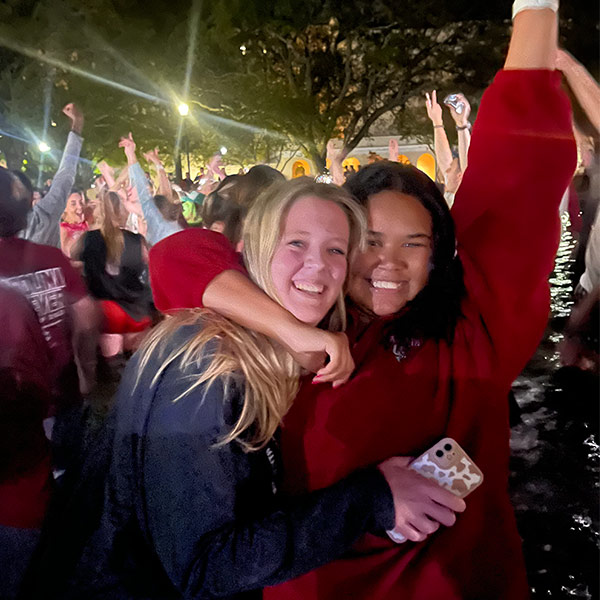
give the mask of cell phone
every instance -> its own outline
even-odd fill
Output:
[[[458,114],[462,114],[465,108],[465,104],[460,98],[459,94],[450,94],[445,98],[443,102],[445,105],[452,106]]]
[[[454,439],[445,437],[410,463],[409,467],[428,479],[433,479],[442,487],[463,499],[483,483],[483,474],[474,462]],[[388,530],[387,534],[395,543],[404,543],[407,538],[393,530]]]

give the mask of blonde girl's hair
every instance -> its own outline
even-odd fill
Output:
[[[120,198],[116,192],[106,190],[102,190],[98,195],[97,216],[99,223],[99,229],[104,240],[107,250],[107,262],[114,264],[119,264],[124,247],[124,235],[118,223],[119,215]]]
[[[298,391],[299,367],[289,354],[275,342],[265,336],[240,326],[208,310],[197,309],[183,311],[169,317],[152,332],[142,347],[137,382],[147,365],[151,355],[163,351],[167,341],[177,329],[185,325],[201,324],[202,328],[193,338],[163,357],[161,366],[152,379],[151,386],[155,385],[167,367],[180,357],[182,372],[194,364],[203,371],[175,402],[199,386],[206,383],[206,391],[219,379],[226,390],[243,376],[244,382],[244,398],[240,413],[232,428],[216,445],[223,445],[236,441],[246,451],[255,451],[265,446],[275,433]],[[312,196],[333,202],[342,208],[348,218],[350,226],[350,250],[363,243],[366,220],[363,210],[346,191],[332,185],[317,183],[308,178],[300,178],[289,182],[273,185],[263,192],[249,210],[243,228],[244,257],[251,279],[273,299],[280,304],[271,276],[271,264],[281,233],[282,226],[292,204],[301,198]],[[346,325],[342,291],[337,303],[326,320],[328,325],[338,331]]]

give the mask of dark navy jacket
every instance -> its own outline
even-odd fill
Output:
[[[139,356],[135,355],[126,369],[112,414],[76,480],[66,485],[69,497],[57,502],[29,577],[29,587],[23,597],[98,598],[260,598],[260,589],[293,578],[342,555],[365,531],[381,531],[393,527],[393,500],[383,476],[375,468],[359,471],[332,487],[295,498],[285,498],[278,492],[279,456],[275,440],[262,450],[245,454],[237,442],[215,448],[215,444],[237,418],[243,396],[243,382],[232,377],[226,387],[220,380],[209,387],[202,385],[175,401],[186,390],[206,365],[207,357],[198,365],[182,369],[178,359],[166,368],[154,386],[151,382],[167,355],[199,330],[192,326],[180,328],[162,351],[155,351],[136,386]]]

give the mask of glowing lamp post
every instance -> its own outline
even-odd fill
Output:
[[[189,106],[186,102],[181,102],[178,106],[178,111],[181,117],[185,117],[189,115]],[[181,155],[178,151],[178,155],[176,158],[176,169],[178,178],[183,179],[181,164]],[[183,141],[186,146],[188,172],[190,172],[189,142],[186,135],[183,139]]]

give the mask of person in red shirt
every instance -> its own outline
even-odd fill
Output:
[[[35,544],[51,495],[52,469],[64,467],[78,453],[80,391],[87,391],[91,385],[94,364],[96,311],[80,276],[59,249],[18,238],[17,234],[25,228],[31,205],[31,196],[21,181],[6,169],[0,168],[0,321],[4,327],[0,341],[0,385],[2,392],[0,407],[0,571],[7,574],[1,578],[0,596],[12,597]],[[45,435],[43,420],[53,416],[52,451]],[[75,358],[82,376],[79,380]]]
[[[34,310],[25,296],[13,289],[0,285],[0,320],[4,325],[0,345],[0,378],[2,393],[0,399],[0,526],[31,529],[40,527],[49,499],[51,466],[49,447],[43,428],[43,420],[48,414],[50,395],[47,376],[52,364],[51,353]]]
[[[49,416],[56,416],[58,428],[53,437],[55,441],[60,437],[59,431],[67,419],[67,415],[81,405],[80,391],[86,393],[90,389],[94,378],[96,345],[97,313],[95,304],[88,294],[82,278],[59,249],[34,243],[16,236],[26,226],[28,214],[31,208],[31,197],[19,179],[5,169],[0,169],[0,284],[13,289],[25,296],[33,307],[51,355],[51,364],[46,376],[51,396]]]
[[[410,541],[397,545],[387,538],[365,535],[351,555],[263,593],[266,599],[352,598],[373,600],[393,598],[458,600],[467,598],[519,600],[529,595],[517,528],[507,491],[509,449],[508,390],[541,339],[550,309],[548,281],[559,239],[558,205],[574,171],[576,155],[568,100],[561,90],[559,73],[552,72],[556,47],[556,15],[550,7],[517,12],[507,62],[484,96],[473,131],[468,165],[450,217],[437,188],[409,167],[380,163],[361,170],[348,186],[369,211],[369,248],[351,261],[349,287],[351,325],[348,330],[356,372],[345,386],[303,385],[283,425],[282,446],[287,486],[291,493],[324,488],[357,469],[395,455],[417,456],[443,437],[454,437],[484,473],[485,481],[467,500],[467,508],[453,527],[440,528],[426,508],[428,498],[418,491],[419,476],[406,470],[406,496],[395,508],[406,517],[397,529]],[[175,292],[176,272],[169,273],[170,292],[164,289],[160,309],[201,301],[204,305],[271,336],[297,351],[320,350],[338,356],[324,332],[303,330],[265,298],[258,295],[233,262],[209,283],[207,277],[216,270],[197,256],[195,280],[181,280]],[[168,247],[158,244],[150,256],[151,278],[154,288],[161,288]],[[348,373],[336,360],[317,373],[317,381],[344,382]],[[179,269],[179,276],[193,273],[190,263]]]
[[[0,597],[13,598],[38,538],[41,525],[50,501],[52,485],[52,469],[50,445],[45,435],[43,421],[48,413],[50,402],[49,374],[52,366],[52,356],[33,306],[19,291],[0,284],[0,322],[3,326],[0,342],[0,460],[0,573]]]

